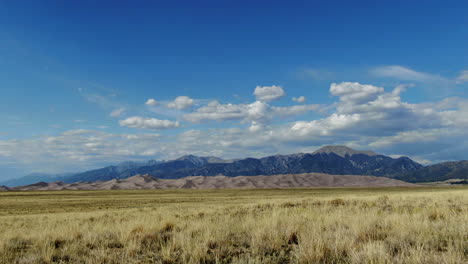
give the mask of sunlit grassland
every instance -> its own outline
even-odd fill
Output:
[[[468,263],[468,187],[420,187],[415,188],[335,188],[223,190],[166,190],[11,192],[0,193],[0,263]]]

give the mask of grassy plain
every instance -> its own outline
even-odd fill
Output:
[[[419,187],[415,188],[336,188],[221,190],[54,191],[46,192],[0,192],[0,263],[207,263],[468,263],[468,187]]]

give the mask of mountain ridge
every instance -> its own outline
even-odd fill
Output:
[[[468,160],[463,160],[461,161],[457,161],[445,162],[437,164],[430,165],[413,172],[408,172],[404,174],[395,176],[395,179],[403,179],[409,182],[430,182],[443,181],[451,179],[468,179]]]
[[[176,179],[191,176],[211,176],[222,175],[230,177],[239,176],[273,175],[282,174],[321,173],[336,175],[365,175],[387,177],[412,182],[420,182],[445,179],[453,176],[439,173],[440,171],[450,173],[451,170],[430,170],[425,173],[425,167],[407,157],[394,158],[376,153],[372,151],[365,151],[355,150],[346,146],[332,146],[323,147],[311,153],[300,153],[285,155],[276,155],[259,158],[250,158],[226,160],[214,156],[201,157],[193,155],[186,155],[173,160],[163,161],[151,160],[147,162],[123,162],[119,164],[82,172],[62,177],[51,177],[35,181],[26,182],[22,179],[18,179],[17,185],[0,183],[7,186],[25,185],[40,181],[50,182],[59,180],[68,183],[84,181],[108,181],[114,179],[123,179],[138,175],[143,175],[147,174],[162,179]],[[442,163],[442,167],[449,166]],[[466,168],[468,169],[468,162]]]

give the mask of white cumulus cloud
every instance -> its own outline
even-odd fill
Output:
[[[257,100],[259,101],[268,102],[280,99],[281,97],[285,96],[285,93],[281,86],[272,85],[274,86],[257,86],[255,89],[253,94],[255,95]]]
[[[330,89],[330,93],[335,96],[339,96],[341,101],[346,101],[355,103],[359,103],[364,101],[368,101],[373,98],[378,94],[383,92],[384,88],[371,85],[363,85],[359,83],[355,82],[343,82],[338,84],[336,83],[332,83]]]
[[[186,120],[193,123],[197,123],[203,121],[211,120],[215,121],[236,120],[242,119],[246,117],[247,113],[247,105],[241,104],[222,104],[217,101],[213,101],[208,104],[197,109],[193,112],[185,115],[184,118]]]
[[[306,100],[307,99],[303,96],[298,96],[300,97],[294,97],[293,96],[292,101],[300,103],[304,103]]]
[[[177,96],[174,101],[167,104],[167,107],[180,110],[185,109],[193,105],[195,100],[187,96]]]
[[[147,100],[145,104],[147,105],[154,106],[155,106],[159,103],[154,99],[151,98]]]
[[[267,123],[276,117],[292,116],[304,113],[310,111],[315,111],[319,109],[320,105],[300,105],[281,107],[272,106],[267,103],[259,100],[249,104],[222,104],[217,101],[213,101],[208,104],[197,109],[194,112],[184,115],[184,119],[192,123],[197,123],[205,121],[218,121],[239,120],[243,122],[250,122],[254,121],[258,124],[260,123],[264,124]]]
[[[146,118],[135,116],[122,120],[120,120],[119,123],[122,127],[123,126],[134,128],[137,128],[153,130],[165,129],[174,128],[180,127],[180,123],[178,121],[162,120],[154,118]]]
[[[313,136],[327,136],[332,135],[335,130],[340,130],[352,126],[361,121],[361,116],[358,114],[347,115],[334,113],[328,117],[324,119],[318,120],[314,120],[309,122],[301,121],[294,123],[291,129],[296,134],[302,136],[310,135]]]

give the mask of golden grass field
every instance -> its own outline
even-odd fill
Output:
[[[0,263],[236,263],[468,263],[468,187],[401,187],[397,188],[336,188],[209,190],[58,191],[42,192],[0,192]]]

